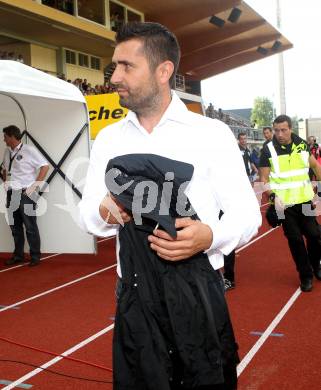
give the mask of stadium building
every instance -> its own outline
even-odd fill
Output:
[[[153,0],[129,0],[120,2],[116,0],[0,0],[0,54],[16,58],[20,57],[26,64],[54,75],[59,75],[73,81],[77,78],[86,79],[92,86],[104,84],[108,76],[113,48],[115,32],[123,22],[138,20],[159,22],[167,26],[177,35],[182,51],[182,58],[175,88],[186,94],[201,95],[200,81],[226,71],[281,52],[292,47],[291,43],[275,28],[242,0],[186,0],[182,2],[178,0],[160,2]],[[189,95],[182,96],[189,101]]]

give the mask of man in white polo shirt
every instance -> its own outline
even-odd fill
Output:
[[[11,125],[3,128],[4,140],[7,146],[4,154],[3,165],[4,167],[3,176],[7,192],[7,199],[8,219],[14,240],[15,249],[12,257],[5,262],[6,265],[11,265],[24,261],[24,231],[23,226],[25,226],[27,239],[29,244],[31,260],[29,265],[32,266],[38,265],[40,261],[40,237],[36,219],[35,208],[36,210],[35,193],[39,188],[39,184],[44,180],[49,168],[49,165],[43,156],[33,146],[21,143],[21,131],[17,126]]]

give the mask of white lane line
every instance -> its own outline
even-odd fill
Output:
[[[33,296],[0,309],[0,313],[4,311],[8,310],[16,306],[18,306],[48,294],[79,282],[96,275],[108,270],[114,267],[116,267],[116,263],[112,265],[107,267],[87,275],[64,284],[43,292],[39,294]]]
[[[105,334],[114,328],[114,324],[112,324],[93,335],[76,345],[61,354],[61,356],[58,356],[45,363],[38,368],[26,374],[22,377],[13,382],[9,385],[3,388],[3,390],[9,390],[22,383],[34,376],[43,371],[43,369],[47,368],[53,365],[62,360],[64,356],[67,356],[80,349],[99,337]]]
[[[265,236],[269,234],[273,231],[279,228],[280,227],[275,227],[277,228],[272,228],[261,235],[257,237],[253,240],[249,242],[243,246],[237,249],[236,250],[235,252],[237,253],[241,251],[247,247],[251,245],[255,242],[259,240]]]
[[[29,264],[30,263],[26,262],[25,263],[12,267],[6,269],[0,270],[0,273],[10,271],[14,269],[19,268],[25,266]],[[42,261],[49,258],[55,257],[61,255],[60,253],[56,253],[58,254],[54,254],[47,256],[41,258],[40,261]]]
[[[274,319],[258,340],[251,349],[241,361],[237,368],[237,375],[240,376],[244,370],[267,339],[291,307],[302,292],[299,287],[279,313]]]
[[[112,236],[98,240],[97,239],[97,243],[103,242],[114,238],[117,236],[115,235]]]
[[[28,265],[29,263],[25,262],[27,263],[25,263],[15,266],[1,270],[0,269],[0,273],[6,272],[18,268]],[[54,254],[47,256],[41,258],[40,261],[50,258],[58,256],[63,254],[67,255],[69,254],[63,253],[57,253],[55,254]],[[97,240],[97,244],[98,243],[112,239],[116,237],[117,236],[110,236],[110,237],[99,240]]]

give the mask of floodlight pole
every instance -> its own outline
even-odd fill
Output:
[[[282,52],[278,54],[278,59],[279,81],[279,106],[278,108],[279,114],[286,114],[286,103],[285,90],[285,86],[284,67],[283,54]],[[281,28],[281,14],[280,1],[276,0],[277,2],[277,26],[280,31]]]

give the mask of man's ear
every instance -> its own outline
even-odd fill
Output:
[[[158,78],[161,84],[165,84],[168,83],[174,71],[174,64],[170,61],[165,61],[158,66],[157,69]]]

